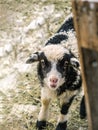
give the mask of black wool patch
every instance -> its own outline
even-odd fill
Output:
[[[71,17],[66,21],[65,21],[63,25],[61,27],[57,32],[57,33],[61,32],[65,32],[63,31],[67,32],[71,30],[74,31],[75,29],[74,28],[73,17]]]
[[[55,44],[60,44],[63,40],[67,40],[68,38],[68,36],[63,34],[56,34],[54,37],[50,38],[46,44],[44,45]]]
[[[57,96],[59,96],[63,93],[65,92],[67,87],[65,83],[57,89]]]

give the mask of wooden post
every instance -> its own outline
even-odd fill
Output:
[[[86,100],[87,113],[88,117],[88,122],[89,130],[98,130],[98,0],[73,0],[72,3],[73,6],[74,22],[77,36],[79,49],[80,51],[80,58],[82,69],[83,77],[84,89]]]

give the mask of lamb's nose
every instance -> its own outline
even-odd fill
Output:
[[[50,82],[55,83],[57,83],[58,79],[54,77],[52,77],[51,79],[50,77]]]

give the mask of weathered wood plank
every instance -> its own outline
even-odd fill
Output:
[[[91,1],[81,0],[73,0],[73,6],[74,20],[77,36],[79,49],[80,51],[80,57],[82,68],[83,76],[84,88],[86,99],[86,103],[88,118],[89,126],[89,130],[98,130],[98,3],[97,1],[89,0]]]

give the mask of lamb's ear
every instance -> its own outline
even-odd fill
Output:
[[[31,64],[31,63],[39,61],[39,59],[41,52],[36,52],[34,53],[28,58],[26,62],[27,64]]]
[[[77,68],[80,66],[79,61],[78,62],[77,58],[73,57],[70,59],[71,65],[72,65]]]

